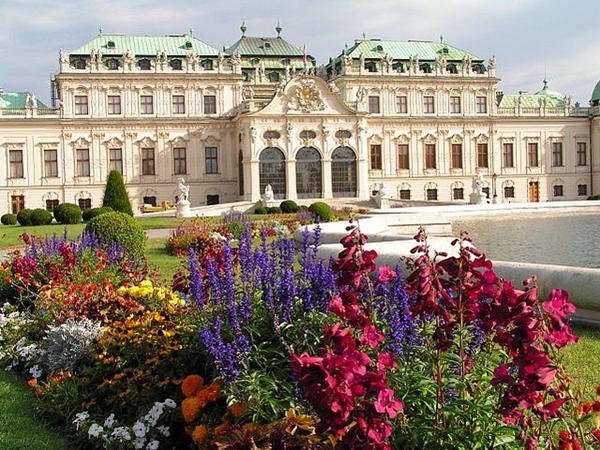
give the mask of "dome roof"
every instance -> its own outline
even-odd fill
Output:
[[[598,81],[592,93],[591,100],[592,103],[594,103],[594,101],[597,105],[600,100],[600,81]]]
[[[543,89],[535,93],[535,95],[542,95],[548,97],[551,99],[563,102],[566,96],[556,91],[550,90],[548,87],[548,82],[545,78],[544,80],[544,85]]]

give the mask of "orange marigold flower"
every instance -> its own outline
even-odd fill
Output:
[[[600,401],[598,400],[596,400],[592,405],[592,407],[593,411],[597,413],[600,412]]]
[[[209,432],[208,428],[203,425],[199,425],[194,428],[194,429],[191,436],[193,441],[196,445],[200,445],[208,438]]]
[[[189,375],[183,382],[181,388],[183,393],[186,397],[190,397],[195,396],[198,392],[204,385],[204,379],[199,375]]]
[[[31,379],[26,383],[31,387],[33,387],[37,385],[37,379],[35,378],[33,378]]]
[[[246,410],[248,406],[247,403],[236,403],[230,407],[230,412],[234,417],[238,417],[240,415]]]
[[[182,414],[187,423],[191,422],[198,417],[200,411],[203,407],[197,397],[189,397],[184,399],[181,405],[182,410]]]

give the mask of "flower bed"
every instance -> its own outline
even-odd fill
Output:
[[[408,273],[385,265],[375,272],[376,253],[365,248],[366,238],[352,220],[339,257],[331,262],[318,259],[319,233],[298,245],[283,234],[268,237],[269,231],[249,223],[230,227],[226,219],[215,227],[234,232],[230,237],[192,222],[186,230],[204,240],[203,245],[189,245],[184,266],[170,289],[157,284],[143,263],[130,261],[122,248],[104,246],[87,234],[71,242],[64,237],[45,240],[25,238],[25,250],[13,253],[2,267],[0,330],[0,365],[27,377],[48,419],[56,421],[77,444],[91,448],[308,449],[491,448],[582,448],[599,444],[600,400],[584,403],[573,391],[568,373],[560,362],[560,348],[578,339],[571,333],[567,316],[575,310],[565,291],[553,290],[548,299],[538,299],[535,279],[527,280],[522,290],[496,277],[492,263],[469,242],[468,235],[456,240],[458,257],[439,255],[428,246],[424,230],[419,231]]]

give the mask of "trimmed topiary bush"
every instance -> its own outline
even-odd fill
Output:
[[[133,212],[130,200],[121,174],[117,170],[112,170],[108,175],[103,198],[102,205],[104,207],[111,207],[114,211],[123,212],[133,217]]]
[[[18,223],[22,226],[30,226],[31,222],[30,218],[33,211],[33,210],[25,208],[20,210],[17,215],[17,219]]]
[[[316,202],[309,205],[309,210],[319,217],[322,222],[328,222],[334,219],[335,215],[330,205],[324,202]]]
[[[17,216],[11,213],[7,213],[0,217],[0,222],[5,225],[13,225],[17,224]]]
[[[115,211],[110,207],[98,207],[96,208],[89,208],[82,211],[82,217],[85,222],[89,222],[92,219],[97,216],[105,213]]]
[[[260,215],[264,215],[268,212],[266,207],[262,206],[260,206],[255,209],[254,214]]]
[[[143,256],[145,250],[146,234],[139,222],[128,214],[117,211],[102,214],[92,218],[86,226],[86,231],[92,233],[107,243],[114,242],[121,244],[125,249],[128,255],[133,258],[138,258]]]
[[[300,210],[300,207],[295,201],[291,200],[285,200],[283,201],[282,201],[279,207],[280,207],[282,212],[285,213],[294,213]]]
[[[54,210],[54,217],[58,223],[63,224],[76,224],[81,222],[82,218],[82,212],[80,208],[77,204],[69,203],[63,203],[56,206]]]
[[[53,219],[52,213],[46,209],[39,208],[32,210],[30,217],[31,224],[35,226],[43,225],[47,225],[51,223]]]
[[[276,206],[275,206],[267,208],[267,213],[270,214],[281,214],[282,212],[281,208]]]

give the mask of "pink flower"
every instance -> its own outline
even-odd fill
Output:
[[[402,410],[403,406],[402,402],[394,398],[394,390],[386,388],[379,391],[377,400],[374,404],[375,408],[378,413],[387,413],[390,418],[395,418],[398,412]]]

